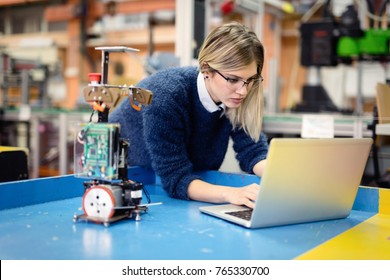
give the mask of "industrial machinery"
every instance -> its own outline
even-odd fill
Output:
[[[23,105],[33,105],[47,108],[50,104],[50,99],[48,95],[48,91],[49,65],[41,63],[39,60],[23,59],[14,57],[4,51],[0,51],[0,108],[5,109],[12,107]]]
[[[321,1],[324,7],[322,18],[302,22],[300,27],[301,37],[301,65],[305,66],[309,75],[307,84],[303,86],[302,102],[294,108],[294,111],[305,112],[317,112],[326,111],[335,112],[337,111],[350,113],[350,110],[342,110],[334,105],[321,83],[319,71],[320,67],[327,67],[337,66],[339,63],[350,64],[354,61],[378,61],[387,67],[390,57],[390,51],[389,47],[390,33],[388,26],[383,24],[385,20],[386,7],[389,1],[388,0],[376,1],[366,0],[367,9],[360,9],[367,12],[363,15],[369,18],[369,27],[363,30],[357,7],[358,8],[363,5],[362,1],[353,1],[360,6],[349,5],[337,20],[330,10],[330,5],[332,1]],[[376,2],[380,2],[379,7],[374,6]],[[361,107],[356,112],[360,114]],[[358,100],[362,96],[357,96]]]
[[[89,122],[78,124],[75,140],[75,176],[88,179],[84,184],[84,194],[82,200],[82,207],[84,214],[74,215],[74,222],[80,220],[101,223],[107,226],[111,223],[122,219],[135,217],[137,221],[141,219],[141,213],[148,211],[148,206],[161,203],[151,203],[149,195],[143,184],[129,179],[127,165],[128,142],[120,137],[120,125],[116,123],[108,123],[108,116],[110,108],[118,101],[121,96],[127,96],[134,110],[140,111],[143,105],[150,105],[152,98],[152,91],[132,86],[122,85],[108,85],[108,75],[109,53],[114,52],[133,52],[138,50],[126,47],[118,47],[99,47],[95,49],[102,51],[101,73],[89,73],[90,83],[83,91],[85,101],[91,104],[93,111]],[[95,112],[99,113],[97,122],[92,121]],[[144,193],[148,203],[141,204]]]

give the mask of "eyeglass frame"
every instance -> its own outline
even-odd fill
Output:
[[[213,69],[215,72],[219,74],[222,78],[226,80],[226,81],[229,85],[229,81],[234,80],[241,81],[242,83],[241,87],[238,87],[236,90],[242,89],[245,85],[248,89],[248,86],[253,82],[254,84],[256,80],[258,80],[263,83],[264,79],[260,74],[258,78],[253,78],[253,80],[249,82],[242,79],[236,78],[232,78],[226,77],[221,73],[218,70],[214,69]],[[250,79],[252,79],[251,77]]]

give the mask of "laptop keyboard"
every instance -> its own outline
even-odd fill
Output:
[[[229,212],[226,212],[226,214],[227,214],[246,220],[250,220],[252,215],[253,209],[248,209],[244,210],[241,210]]]

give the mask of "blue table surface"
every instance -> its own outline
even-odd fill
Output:
[[[113,223],[108,227],[90,222],[73,221],[73,215],[82,213],[81,209],[82,197],[76,193],[82,191],[82,184],[72,187],[78,190],[73,197],[59,199],[4,209],[0,210],[0,259],[46,260],[101,259],[129,260],[133,259],[142,260],[197,260],[250,259],[285,260],[294,258],[364,221],[376,213],[369,211],[353,210],[348,218],[342,219],[260,229],[249,229],[200,213],[198,208],[208,203],[178,200],[168,197],[158,182],[145,185],[151,196],[152,202],[161,202],[163,204],[149,207],[149,211],[141,216],[143,220],[126,219]],[[70,188],[69,183],[79,182],[71,177],[58,178],[24,183],[30,185],[28,192],[36,185],[41,186],[55,182],[56,188]],[[18,184],[0,184],[0,196],[3,188],[8,195],[18,196]],[[227,178],[234,186],[243,182],[256,181],[257,178],[237,176]],[[208,179],[212,181],[215,175],[211,174]],[[15,193],[9,190],[14,187]],[[4,204],[6,199],[0,200]]]

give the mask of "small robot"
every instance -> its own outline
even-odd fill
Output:
[[[140,111],[143,105],[149,105],[152,100],[152,92],[145,89],[124,85],[108,85],[107,80],[109,56],[109,52],[133,52],[138,50],[126,47],[99,47],[95,49],[102,51],[102,62],[101,73],[89,73],[90,82],[83,92],[85,101],[91,104],[93,110],[89,123],[78,123],[74,154],[75,176],[88,179],[84,184],[84,194],[82,200],[82,209],[84,213],[79,215],[75,214],[73,218],[74,222],[79,220],[100,223],[107,227],[111,223],[122,219],[134,217],[136,221],[141,220],[141,214],[147,211],[149,205],[156,205],[161,203],[151,203],[149,195],[142,183],[128,179],[127,160],[128,142],[120,137],[120,125],[116,123],[108,123],[108,116],[110,107],[117,103],[121,96],[127,96],[134,110]],[[141,204],[143,194],[145,194],[148,204]],[[99,113],[97,122],[92,121],[95,112]]]

